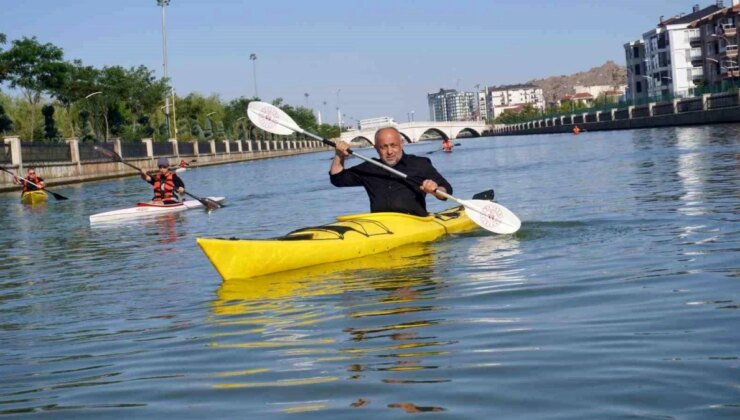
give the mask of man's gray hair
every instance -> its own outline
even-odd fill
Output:
[[[374,139],[376,143],[378,139],[378,135],[381,131],[389,129],[394,131],[401,140],[403,141],[403,139],[400,132],[396,127],[392,126],[387,126],[385,127],[381,127],[375,132]]]

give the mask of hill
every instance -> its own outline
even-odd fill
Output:
[[[589,86],[600,85],[608,85],[617,86],[627,84],[627,77],[626,68],[617,64],[612,61],[607,61],[606,63],[598,67],[591,68],[590,70],[569,75],[554,76],[542,79],[537,79],[531,80],[527,83],[542,88],[546,102],[551,102],[566,95],[571,95],[575,93],[574,86],[579,85]]]

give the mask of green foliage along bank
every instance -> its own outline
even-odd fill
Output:
[[[154,71],[144,66],[126,68],[115,65],[98,68],[86,65],[80,60],[66,61],[62,49],[50,43],[42,43],[34,37],[17,39],[8,43],[4,34],[0,34],[0,87],[9,88],[9,93],[0,92],[0,136],[17,135],[24,141],[60,142],[65,138],[76,137],[84,142],[105,141],[112,138],[120,138],[124,141],[136,141],[149,136],[156,141],[163,141],[176,136],[181,141],[263,138],[265,134],[251,124],[245,113],[250,101],[260,99],[242,97],[225,102],[217,95],[204,96],[198,93],[190,93],[185,96],[173,95],[175,107],[170,109],[169,119],[165,112],[165,97],[171,94],[169,80],[155,77]],[[280,97],[272,101],[306,129],[328,138],[339,137],[339,128],[324,124],[318,125],[312,109],[284,104]]]

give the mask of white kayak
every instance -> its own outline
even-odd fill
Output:
[[[157,204],[149,202],[140,202],[134,207],[95,214],[89,217],[90,223],[109,222],[147,216],[179,212],[192,209],[203,208],[203,204],[197,200],[187,200],[182,202],[173,204]],[[226,199],[223,197],[205,197],[221,204]]]

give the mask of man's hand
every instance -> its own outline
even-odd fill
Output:
[[[336,146],[335,151],[336,156],[340,157],[342,160],[350,155],[349,151],[350,147],[350,145],[340,140],[335,141]]]
[[[422,184],[420,188],[422,191],[428,194],[433,194],[438,187],[437,183],[431,180],[427,179]]]
[[[183,194],[185,192],[185,188],[183,187],[179,187],[177,191],[178,191],[179,194]]]

